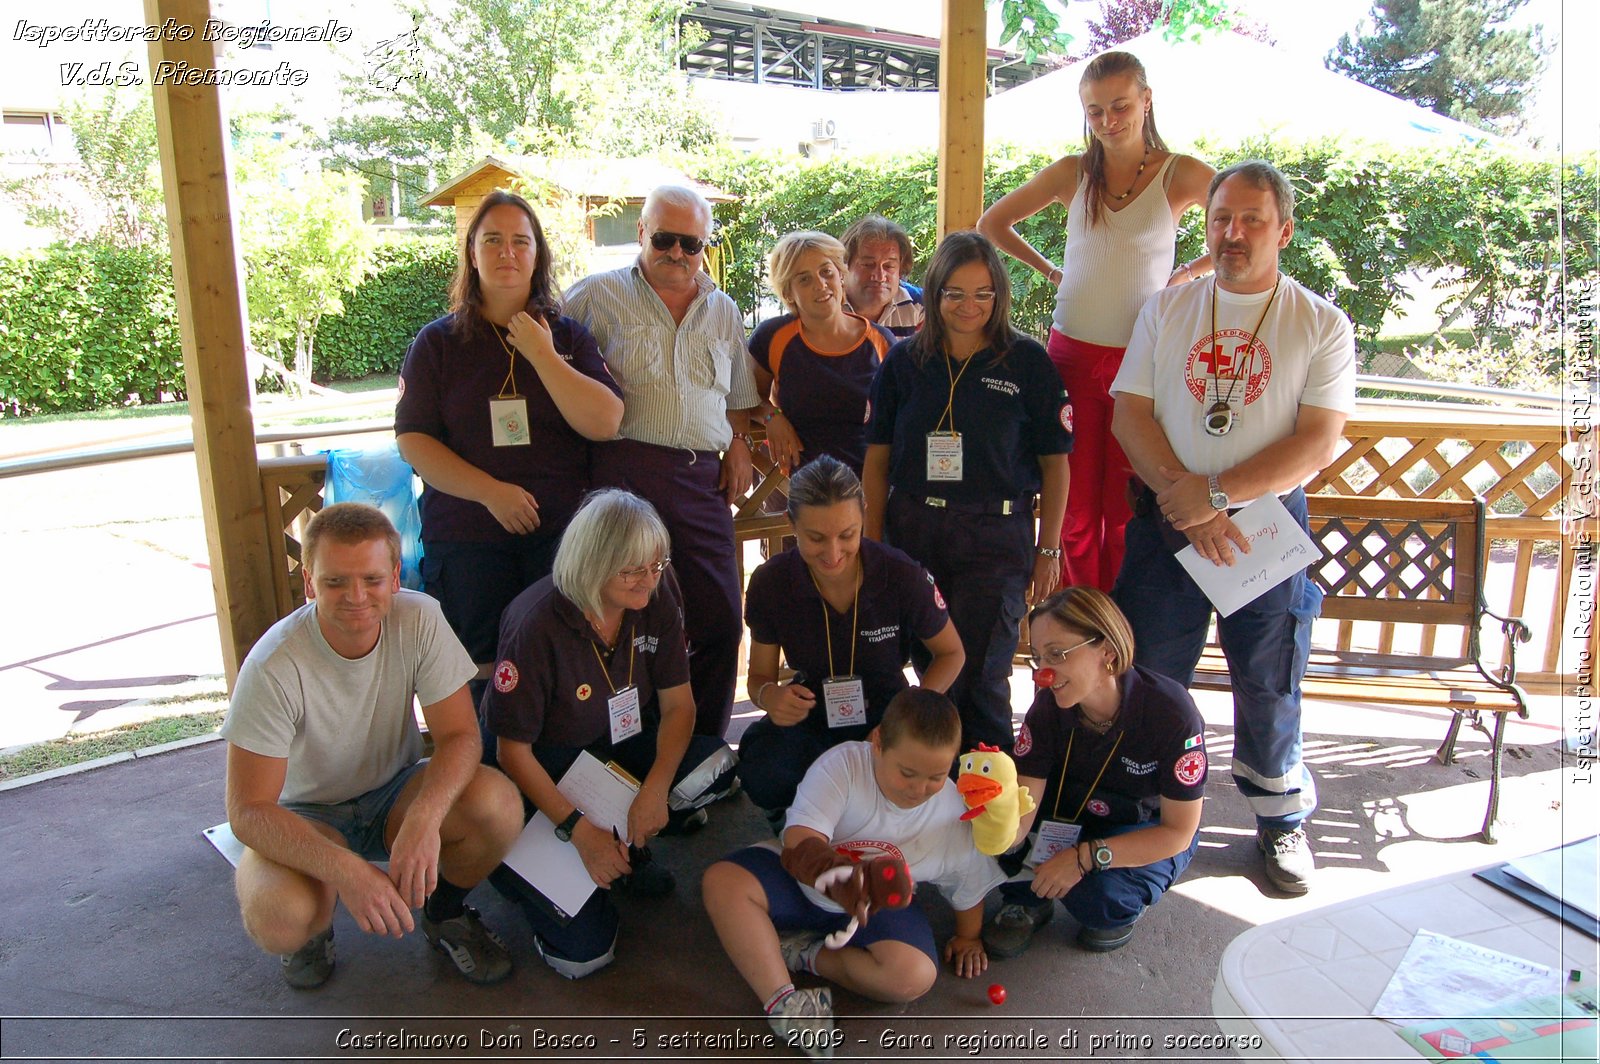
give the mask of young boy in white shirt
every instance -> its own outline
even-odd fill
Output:
[[[918,906],[869,908],[859,876],[823,893],[813,888],[818,875],[836,866],[864,866],[878,876],[902,861],[913,883],[939,885],[956,911],[956,932],[941,952],[961,977],[973,977],[988,967],[981,936],[984,895],[1004,878],[995,861],[975,850],[970,825],[960,819],[966,808],[948,774],[960,751],[960,714],[944,694],[912,687],[894,697],[868,741],[844,743],[828,751],[807,771],[788,813],[781,854],[773,842],[740,850],[707,869],[703,882],[703,899],[725,951],[762,1002],[772,1028],[791,1046],[826,1059],[841,1040],[832,1023],[831,993],[824,987],[796,991],[789,972],[812,972],[873,1000],[908,1003],[929,991],[937,975],[940,956],[927,917]],[[865,911],[866,918],[842,948],[826,948],[823,938]]]

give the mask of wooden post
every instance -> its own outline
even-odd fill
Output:
[[[983,209],[984,147],[984,109],[986,97],[986,26],[983,0],[943,0],[943,27],[940,56],[940,130],[938,168],[937,230],[940,238],[951,231],[974,227]]]
[[[188,63],[191,70],[215,67],[214,45],[201,39],[211,9],[207,0],[144,0],[147,25],[194,29],[188,40],[160,39],[149,44],[151,80],[172,253],[172,264],[205,527],[226,674],[230,690],[244,656],[276,618],[267,539],[245,354],[245,327],[227,180],[224,121],[216,85],[159,84],[155,75],[163,62]]]

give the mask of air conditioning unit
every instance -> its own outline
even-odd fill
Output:
[[[822,119],[813,123],[812,130],[812,140],[818,142],[835,140],[837,131],[836,121],[830,119]]]

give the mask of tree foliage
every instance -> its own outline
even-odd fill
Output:
[[[167,231],[157,149],[153,106],[148,92],[112,86],[98,97],[77,97],[64,105],[61,112],[75,142],[81,166],[47,165],[41,172],[0,182],[0,191],[19,204],[29,224],[55,231],[68,241],[100,241],[124,248],[166,243]]]
[[[1175,12],[1169,0],[1101,0],[1099,19],[1089,19],[1087,45],[1081,54],[1086,57],[1111,49],[1147,32],[1158,25],[1182,38],[1192,35],[1196,26],[1215,29],[1224,29],[1270,44],[1276,43],[1266,24],[1242,16],[1218,5],[1204,12],[1181,9]]]
[[[359,168],[375,159],[427,163],[448,171],[461,169],[486,152],[546,153],[561,149],[594,155],[643,155],[671,149],[688,150],[717,140],[721,136],[696,105],[676,67],[677,19],[685,0],[451,0],[447,4],[402,0],[416,26],[383,62],[345,83],[345,115],[333,123],[329,144],[342,165]]]
[[[1513,29],[1505,24],[1528,0],[1375,0],[1368,18],[1351,34],[1345,34],[1325,60],[1328,68],[1375,88],[1412,101],[1439,114],[1488,130],[1514,133],[1524,126],[1523,109],[1544,67],[1545,46],[1540,25]]]

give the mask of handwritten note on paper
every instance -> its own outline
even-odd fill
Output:
[[[1232,521],[1250,543],[1250,553],[1246,554],[1236,548],[1232,567],[1216,565],[1200,556],[1193,545],[1185,548],[1175,556],[1222,616],[1229,616],[1261,595],[1320,559],[1319,550],[1276,495],[1267,493],[1233,515]]]

